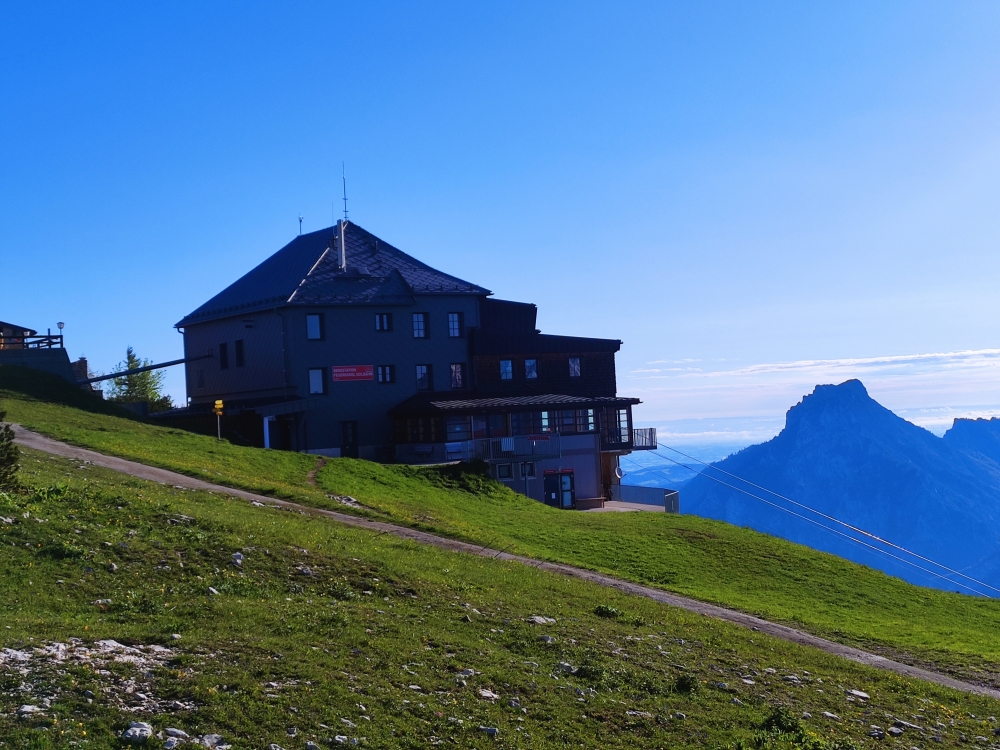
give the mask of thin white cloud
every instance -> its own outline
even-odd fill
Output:
[[[862,380],[872,397],[904,418],[940,435],[956,419],[1000,416],[1000,349],[958,350],[960,351],[763,363],[728,369],[706,369],[681,367],[643,368],[627,374],[627,390],[644,401],[635,414],[637,419],[660,428],[673,439],[707,443],[722,442],[737,434],[750,443],[775,435],[783,423],[785,412],[820,384],[840,383],[853,377]],[[715,420],[720,419],[737,420],[721,430],[709,424],[679,424],[684,420]],[[774,420],[767,424],[751,424],[754,419]]]
[[[787,362],[757,364],[731,370],[715,370],[705,371],[700,368],[667,368],[634,370],[635,373],[683,372],[708,378],[734,377],[772,373],[820,372],[831,372],[839,370],[868,371],[915,366],[935,366],[939,368],[958,367],[1000,367],[1000,348],[949,352],[886,356],[865,358],[850,358],[819,360],[802,360]]]

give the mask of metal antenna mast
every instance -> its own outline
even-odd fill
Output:
[[[346,173],[344,163],[343,161],[342,164],[343,194],[344,210],[344,220],[346,221],[348,218],[347,200],[346,187]]]
[[[303,219],[304,217],[300,214],[298,218],[300,226],[299,236],[300,235],[301,237],[302,231],[302,227]]]

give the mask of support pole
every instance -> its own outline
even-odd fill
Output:
[[[220,442],[221,440],[221,415],[217,413],[217,438]]]

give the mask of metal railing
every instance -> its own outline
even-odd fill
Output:
[[[666,513],[679,513],[679,493],[675,490],[671,490],[663,488],[625,485],[611,485],[611,500],[620,502],[633,503],[640,505],[649,505],[663,508]]]
[[[656,428],[636,428],[631,430],[627,428],[612,427],[602,430],[601,439],[601,451],[655,450],[657,446],[656,433]]]
[[[447,460],[481,460],[491,463],[504,463],[522,461],[530,461],[561,457],[560,435],[556,434],[482,439],[445,443]]]
[[[655,450],[657,446],[656,428],[637,428],[632,430],[632,446],[633,450]]]
[[[63,335],[33,335],[31,336],[0,336],[0,350],[7,349],[15,349],[19,350],[28,349],[63,349]]]

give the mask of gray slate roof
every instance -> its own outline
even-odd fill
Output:
[[[299,236],[248,273],[177,323],[177,327],[265,309],[294,305],[412,304],[415,294],[454,294],[491,295],[489,290],[436,270],[381,240],[355,224],[347,223],[345,231],[347,269],[339,270],[339,251],[331,246],[335,228],[329,228]]]

